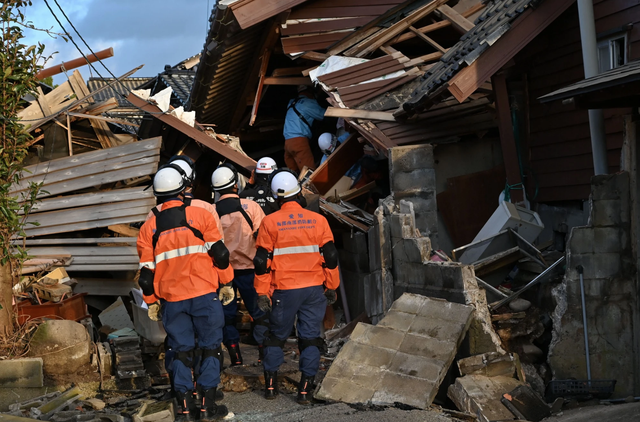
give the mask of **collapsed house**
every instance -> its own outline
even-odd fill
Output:
[[[635,89],[637,64],[623,64],[638,58],[633,20],[640,8],[622,2],[602,1],[595,6],[603,76],[598,80],[560,89],[583,78],[578,12],[574,0],[431,0],[401,1],[323,0],[266,2],[259,0],[222,0],[214,7],[203,52],[140,86],[156,94],[172,86],[171,106],[196,112],[193,127],[127,91],[119,92],[118,106],[135,110],[127,116],[91,104],[83,113],[107,113],[84,124],[95,131],[95,142],[73,136],[57,141],[52,158],[69,156],[83,142],[95,148],[120,145],[104,127],[133,123],[142,144],[161,136],[161,147],[154,143],[153,163],[143,174],[128,175],[117,182],[147,176],[173,154],[184,153],[197,161],[196,197],[210,201],[209,178],[219,161],[230,160],[248,177],[256,159],[268,155],[282,164],[284,115],[298,85],[316,86],[316,95],[327,107],[324,130],[334,131],[337,117],[345,121],[352,135],[305,180],[307,189],[319,196],[318,209],[329,218],[340,251],[341,309],[347,324],[363,313],[374,325],[359,324],[319,392],[323,397],[350,402],[403,403],[422,408],[449,396],[460,410],[476,414],[488,406],[496,411],[485,420],[506,419],[514,414],[500,399],[527,382],[542,396],[552,380],[583,379],[587,371],[586,353],[575,348],[584,341],[577,266],[584,268],[591,369],[594,379],[616,380],[614,398],[640,394],[638,346],[636,163]],[[88,218],[101,231],[90,244],[123,243],[100,280],[83,276],[75,265],[102,265],[88,255],[105,253],[82,245],[52,258],[73,259],[68,268],[95,307],[103,311],[111,303],[94,297],[125,294],[133,283],[135,256],[129,224],[146,211],[115,220]],[[411,321],[431,317],[424,301],[444,299],[458,326],[447,339],[412,329]],[[606,159],[610,175],[594,177],[587,108],[605,108]],[[377,176],[358,188],[345,174],[365,156],[375,159]],[[27,246],[44,247],[89,244],[88,240],[56,240],[44,229],[30,228]],[[413,335],[435,338],[443,348],[435,363],[421,356],[425,349],[410,349]],[[403,386],[406,395],[367,382],[383,374]],[[373,347],[386,349],[370,356],[371,361],[349,362]],[[45,135],[33,143],[39,155],[51,148]],[[412,301],[421,303],[411,313],[397,309]],[[50,123],[46,130],[55,132],[64,121]],[[50,194],[82,194],[75,188]],[[351,385],[370,388],[357,396]],[[135,193],[137,201],[151,200]]]

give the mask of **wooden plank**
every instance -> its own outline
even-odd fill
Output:
[[[157,163],[159,160],[159,153],[155,151],[146,151],[137,154],[133,154],[127,157],[131,159],[124,160],[119,157],[97,163],[93,163],[45,174],[41,174],[26,178],[21,179],[19,183],[12,185],[11,192],[16,192],[26,190],[30,183],[44,183],[44,186],[59,182],[83,177],[98,173],[138,166],[150,163]]]
[[[226,158],[238,168],[244,175],[249,175],[256,165],[254,160],[225,144],[212,138],[206,134],[191,126],[183,122],[174,116],[163,114],[159,108],[138,97],[133,94],[129,94],[127,100],[144,111],[151,113],[153,117],[158,119],[179,131],[199,143],[207,147],[222,156]]]
[[[446,53],[447,49],[443,47],[438,43],[434,40],[429,37],[416,29],[415,27],[411,26],[409,26],[409,30],[412,32],[419,38],[426,42],[430,45],[438,50],[442,53]]]
[[[36,92],[37,93],[36,100],[42,111],[43,116],[51,115],[52,111],[41,88],[38,85]]]
[[[396,121],[392,113],[374,111],[360,110],[331,107],[328,107],[325,113],[325,117],[333,117],[354,118],[375,120],[390,121]]]
[[[96,264],[78,265],[72,264],[64,268],[67,272],[82,271],[134,271],[138,270],[138,264],[112,264],[114,265],[106,264]]]
[[[492,78],[492,85],[494,90],[496,110],[498,117],[498,125],[502,149],[503,159],[506,171],[507,184],[517,188],[511,190],[512,199],[515,203],[523,201],[524,197],[522,187],[522,181],[520,167],[513,128],[509,98],[506,80],[504,73],[497,73]]]
[[[32,209],[31,213],[34,214],[40,212],[52,211],[61,209],[116,202],[145,198],[154,198],[153,191],[144,187],[135,187],[133,188],[117,189],[106,191],[93,192],[89,193],[65,196],[47,199],[37,202]]]
[[[71,103],[68,98],[74,93],[68,81],[55,88],[55,89],[44,96],[47,106],[50,111],[48,115],[43,114],[41,106],[37,100],[30,103],[28,107],[18,113],[18,117],[23,120],[25,125],[31,125],[35,122],[29,120],[41,119],[58,111],[66,105]]]
[[[108,204],[96,205],[84,207],[46,212],[29,215],[26,220],[27,224],[32,223],[39,223],[39,228],[65,224],[72,222],[76,223],[94,220],[105,219],[110,219],[118,216],[139,214],[150,211],[156,204],[156,201],[152,198],[147,198]],[[25,230],[27,230],[32,226],[27,226]]]
[[[360,158],[364,154],[363,149],[363,145],[359,143],[356,136],[352,135],[343,142],[313,173],[309,179],[317,189],[320,194],[324,195]]]
[[[102,243],[126,243],[135,245],[138,239],[131,237],[101,237],[99,238],[70,238],[48,239],[28,239],[24,240],[25,246],[32,246],[53,245],[57,246],[66,245],[95,244]],[[22,239],[13,243],[17,243],[22,244]]]
[[[417,29],[424,34],[428,33],[433,32],[442,28],[451,26],[451,22],[447,20],[437,22]],[[482,10],[487,5],[481,2],[471,7],[462,13],[463,18],[467,18]],[[407,32],[390,41],[387,45],[393,45],[413,38],[417,35],[411,32]]]
[[[388,4],[384,5],[374,5],[376,4],[353,6],[349,4],[345,4],[339,7],[326,7],[302,8],[292,11],[289,17],[290,20],[313,19],[352,17],[368,17],[369,19],[365,23],[384,13],[393,6]]]
[[[348,107],[354,107],[364,102],[374,98],[401,85],[405,84],[416,78],[422,74],[422,72],[416,72],[408,71],[403,75],[399,77],[386,80],[390,82],[390,83],[379,89],[369,93],[362,97],[357,101],[345,103]]]
[[[356,64],[352,66],[322,75],[317,78],[322,82],[329,84],[338,80],[343,80],[344,77],[348,77],[356,72],[369,71],[376,66],[388,63],[392,63],[395,59],[399,58],[403,55],[399,54],[397,55],[387,55],[371,60],[365,60],[361,63]]]
[[[529,43],[534,38],[556,19],[572,4],[575,0],[558,0],[550,2],[543,2],[534,10],[529,8],[513,23],[511,29],[499,39],[474,62],[457,73],[449,82],[448,90],[461,102],[467,98]]]
[[[337,219],[362,231],[367,233],[370,227],[364,224],[357,221],[346,215],[340,213],[335,210],[328,204],[320,203],[320,209],[326,213],[328,213],[333,216]]]
[[[453,27],[463,34],[464,34],[475,27],[475,25],[455,10],[446,4],[436,9],[444,16],[444,18],[451,23]]]
[[[28,248],[29,255],[36,256],[43,256],[50,255],[54,256],[61,255],[82,256],[137,256],[137,248],[128,246],[110,246],[106,247],[94,246],[89,247],[85,246],[79,247],[68,246],[66,247],[34,247]]]
[[[412,14],[397,22],[390,27],[383,30],[379,33],[369,38],[369,40],[344,54],[351,55],[358,57],[363,57],[373,52],[393,38],[407,29],[411,26],[431,13],[438,7],[450,0],[433,0],[432,2],[416,10]]]
[[[302,58],[313,61],[324,62],[329,56],[328,54],[320,53],[313,51],[308,51],[300,57],[302,57]],[[305,75],[306,76],[309,74]]]
[[[363,186],[359,188],[351,189],[345,192],[339,194],[339,199],[345,201],[349,201],[358,197],[370,191],[376,187],[376,182],[372,181]]]
[[[232,11],[241,28],[246,29],[269,18],[294,7],[306,1],[307,0],[271,0],[261,1],[251,0],[249,1],[241,1],[230,4],[229,7]]]
[[[135,215],[128,215],[102,220],[98,220],[76,223],[71,223],[63,225],[42,228],[38,227],[30,228],[24,232],[28,237],[48,234],[61,233],[73,233],[77,231],[91,229],[116,224],[124,224],[140,222],[144,222],[148,214],[148,211],[144,212],[144,209],[135,209],[141,212]]]
[[[86,293],[95,296],[128,296],[132,288],[137,288],[136,284],[134,280],[113,279],[77,278],[79,277],[73,277],[78,282],[74,287],[74,293]]]
[[[74,113],[70,112],[65,114],[68,116],[71,116],[93,120],[97,120],[107,122],[116,123],[136,127],[141,127],[138,124],[125,120],[106,117],[97,115],[93,115],[84,113]]]
[[[312,82],[310,78],[301,76],[302,77],[264,77],[264,85],[307,85],[311,86]]]
[[[145,151],[154,150],[159,150],[162,143],[162,137],[157,137],[124,145],[107,149],[79,154],[72,157],[67,157],[56,159],[42,163],[27,166],[24,173],[25,177],[32,177],[33,175],[44,174],[56,171],[75,167],[86,164],[99,162],[117,157],[125,157],[129,155]]]
[[[261,66],[259,72],[259,80],[258,85],[253,103],[250,117],[249,126],[253,126],[257,115],[258,108],[260,104],[268,65],[271,53],[271,49],[265,49],[261,58]]]
[[[286,54],[293,54],[316,50],[322,50],[326,49],[336,42],[343,38],[348,34],[354,31],[350,30],[347,30],[345,31],[341,31],[326,33],[318,35],[301,36],[282,38],[281,41],[283,48],[283,52]]]
[[[87,176],[46,185],[46,189],[47,193],[41,191],[37,198],[42,198],[69,192],[77,191],[77,190],[101,185],[107,183],[121,181],[127,179],[149,175],[157,171],[158,164],[156,159],[156,162],[135,166],[124,168],[117,170],[102,173],[94,174]]]
[[[69,156],[73,156],[72,134],[71,131],[70,118],[69,114],[66,115],[67,125],[67,130],[68,144]]]
[[[360,26],[364,25],[370,21],[372,17],[366,17],[357,17],[342,19],[334,19],[315,22],[316,21],[293,24],[289,24],[281,29],[282,36],[298,35],[323,32],[360,27]]]
[[[137,238],[137,237],[139,233],[139,229],[132,227],[129,225],[121,224],[117,224],[119,225],[111,225],[107,227],[108,229],[124,236],[130,237]],[[153,208],[153,205],[150,207]]]

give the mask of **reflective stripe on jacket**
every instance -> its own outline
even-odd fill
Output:
[[[145,296],[146,303],[152,303],[159,298],[172,302],[189,299],[213,292],[218,289],[219,278],[217,269],[208,253],[211,246],[222,239],[215,220],[211,213],[203,208],[191,205],[185,208],[185,214],[188,224],[202,233],[204,240],[199,239],[192,231],[185,227],[178,227],[162,232],[159,237],[154,251],[152,239],[156,229],[156,218],[154,214],[141,227],[137,242],[137,248],[140,259],[140,267],[146,267],[154,271],[154,282],[155,296]],[[178,200],[171,200],[163,204],[164,209],[181,206],[182,202]],[[227,270],[220,271],[225,273],[233,271],[230,264]]]

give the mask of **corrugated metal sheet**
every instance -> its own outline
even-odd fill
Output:
[[[246,82],[252,61],[255,56],[265,29],[265,22],[255,25],[245,30],[241,30],[229,8],[219,4],[213,10],[210,29],[192,89],[189,108],[197,112],[197,121],[204,124],[216,124],[219,132],[228,133],[231,119],[239,101],[246,101],[246,98],[239,98]]]

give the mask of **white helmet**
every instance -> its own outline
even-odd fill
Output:
[[[195,178],[195,174],[194,163],[189,157],[182,155],[178,155],[171,158],[168,163],[176,165],[180,167],[184,172],[187,179],[187,186],[192,185]]]
[[[290,171],[285,169],[272,173],[270,186],[273,193],[274,198],[289,198],[299,193],[301,189],[296,176]]]
[[[184,191],[186,187],[185,180],[182,173],[178,169],[171,167],[163,167],[158,171],[154,177],[153,184],[154,195],[159,197],[176,195]]]
[[[329,155],[335,150],[337,143],[337,138],[332,134],[327,132],[320,135],[318,139],[318,145],[321,150],[325,155]]]
[[[238,177],[237,172],[231,165],[227,164],[223,164],[216,169],[213,173],[211,178],[212,186],[213,190],[217,191],[222,190],[229,188],[233,186],[237,183]]]
[[[268,157],[262,157],[257,163],[255,172],[258,174],[270,174],[277,169],[277,164],[272,158]]]

